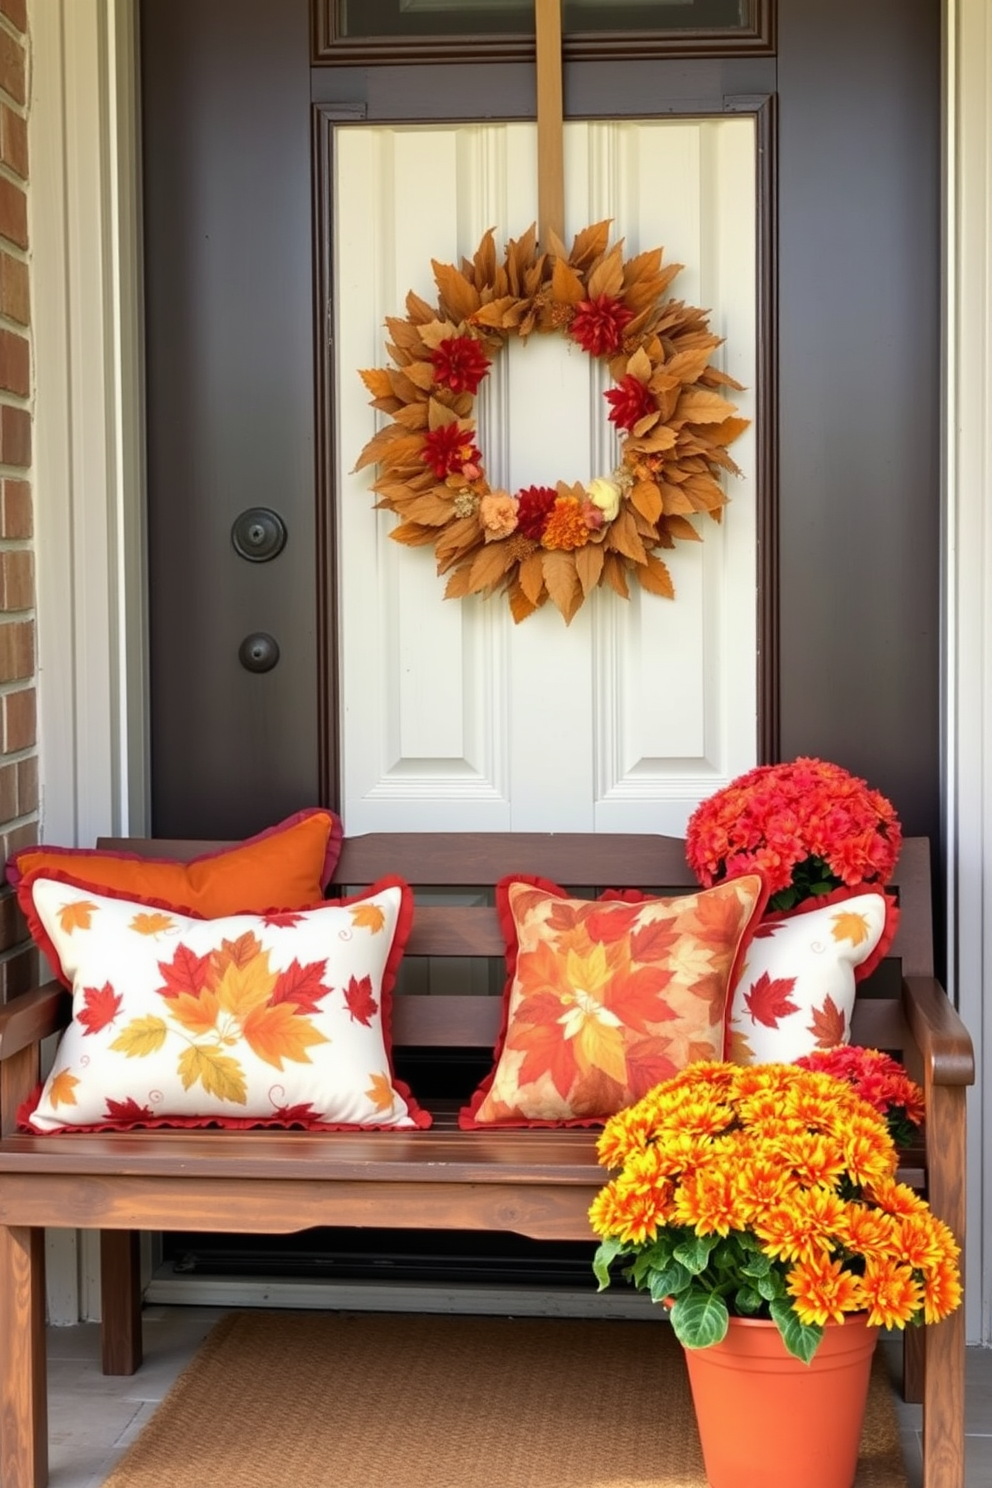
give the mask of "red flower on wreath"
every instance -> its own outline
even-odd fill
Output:
[[[633,313],[618,299],[604,293],[595,299],[578,302],[568,333],[590,354],[597,357],[611,354],[620,349],[624,328],[633,318]]]
[[[436,383],[456,393],[466,391],[474,396],[487,373],[491,363],[476,339],[469,336],[442,339],[430,355]]]
[[[557,490],[551,487],[533,485],[521,489],[518,494],[518,519],[517,530],[526,537],[536,542],[541,542],[548,517],[557,500]]]
[[[641,418],[658,408],[657,400],[648,387],[631,374],[626,374],[615,387],[606,391],[603,397],[612,405],[608,418],[617,428],[631,431]]]
[[[436,478],[442,481],[449,475],[462,473],[464,466],[481,462],[481,453],[475,445],[470,434],[459,426],[457,422],[450,422],[428,432],[425,436],[422,458],[432,469]]]

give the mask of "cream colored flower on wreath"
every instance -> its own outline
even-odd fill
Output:
[[[586,490],[590,499],[603,513],[606,522],[612,522],[618,514],[620,505],[621,493],[619,485],[609,477],[596,477],[587,484]]]

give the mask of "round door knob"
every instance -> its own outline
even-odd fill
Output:
[[[265,562],[275,558],[282,550],[287,540],[287,530],[284,522],[278,513],[263,507],[255,507],[244,510],[235,520],[231,532],[233,546],[240,556],[250,562]]]
[[[255,673],[265,673],[277,666],[280,656],[280,650],[277,642],[271,635],[261,632],[255,632],[245,637],[239,648],[239,660],[244,668]]]

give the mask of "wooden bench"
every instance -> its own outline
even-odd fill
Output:
[[[48,1226],[102,1231],[104,1368],[109,1373],[130,1373],[141,1363],[138,1234],[141,1230],[284,1234],[325,1226],[512,1232],[552,1240],[591,1240],[586,1211],[605,1176],[595,1157],[596,1132],[585,1129],[460,1132],[452,1108],[438,1108],[432,1130],[363,1133],[167,1132],[49,1137],[16,1133],[15,1111],[39,1080],[41,1040],[66,1026],[69,996],[53,982],[0,1009],[0,1481],[4,1488],[40,1488],[47,1480],[44,1231]],[[904,1154],[902,1178],[926,1193],[933,1208],[963,1241],[965,1222],[965,1092],[975,1076],[970,1038],[933,973],[929,847],[925,838],[905,842],[896,877],[903,915],[893,955],[861,989],[855,1021],[856,1040],[897,1053],[925,1089],[928,1114],[924,1147]],[[467,834],[372,835],[346,840],[334,881],[351,889],[396,872],[418,889],[490,888],[505,873],[536,873],[588,894],[610,886],[681,891],[694,887],[680,840],[650,836]],[[961,1309],[941,1324],[908,1332],[903,1383],[907,1396],[924,1404],[924,1488],[964,1488],[964,1321]],[[396,997],[393,1026],[395,1050],[491,1051],[499,1024],[499,996],[404,994]],[[500,958],[504,947],[495,913],[486,903],[439,904],[428,897],[416,910],[407,956]],[[100,844],[186,860],[221,843],[130,841]]]

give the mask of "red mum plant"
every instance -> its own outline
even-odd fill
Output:
[[[657,411],[657,401],[648,387],[632,374],[626,374],[615,387],[606,391],[603,396],[612,405],[608,418],[617,428],[632,431],[637,423],[649,413]]]
[[[796,1060],[797,1065],[808,1070],[829,1074],[846,1081],[876,1110],[885,1117],[893,1140],[898,1146],[909,1146],[917,1139],[924,1117],[924,1097],[922,1089],[908,1076],[900,1064],[889,1055],[876,1049],[843,1045],[827,1050],[817,1050]]]
[[[688,822],[685,851],[690,866],[704,886],[759,869],[764,874],[770,890],[769,910],[787,911],[806,899],[826,894],[839,887],[888,882],[894,869],[902,841],[900,823],[889,800],[838,765],[802,756],[791,763],[758,767],[744,774],[700,804]]]
[[[578,302],[569,330],[570,335],[591,355],[598,357],[615,353],[621,347],[624,328],[633,318],[633,313],[618,299],[605,293],[595,299]]]
[[[487,373],[491,363],[477,340],[469,335],[442,339],[430,354],[436,383],[456,393],[466,391],[474,396]]]
[[[448,475],[461,473],[466,465],[478,464],[482,458],[481,453],[475,445],[471,435],[459,426],[458,422],[449,422],[429,431],[425,436],[422,458],[432,469],[436,478],[443,481]]]

